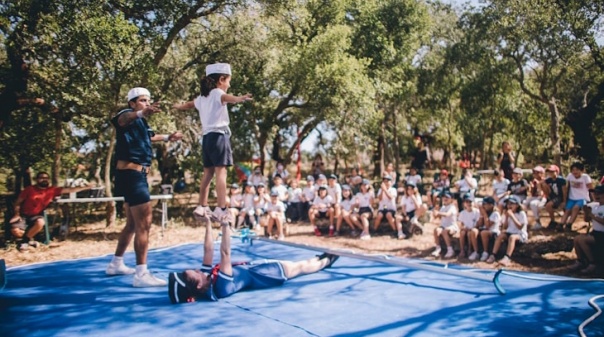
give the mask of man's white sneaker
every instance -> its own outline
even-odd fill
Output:
[[[468,258],[469,260],[473,261],[477,259],[478,258],[478,254],[477,252],[473,252],[473,254],[472,252]]]
[[[127,275],[134,274],[136,269],[128,267],[124,264],[116,265],[110,262],[106,269],[106,274],[111,276],[120,275]]]
[[[431,254],[431,255],[437,257],[435,256],[439,256],[441,252],[441,247],[439,246],[437,246]]]
[[[485,252],[487,251],[483,252],[481,256],[480,261],[484,261],[483,262],[487,260],[489,256],[487,252]]]
[[[453,249],[452,248],[448,248],[447,251],[446,255],[443,257],[447,258],[451,258],[453,257],[455,253]]]
[[[207,220],[212,211],[211,210],[209,207],[210,206],[204,206],[198,205],[200,206],[197,206],[193,213],[194,217],[198,219],[199,220]]]
[[[136,274],[134,275],[133,284],[134,287],[157,287],[166,286],[167,282],[164,280],[160,279],[156,277],[148,271],[145,272],[145,273],[140,276]]]

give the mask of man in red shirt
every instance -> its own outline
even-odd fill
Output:
[[[64,193],[75,193],[92,188],[92,185],[81,187],[69,188],[65,188],[50,186],[48,173],[44,172],[39,172],[36,177],[36,185],[29,186],[22,190],[14,205],[14,215],[10,220],[12,236],[21,240],[17,248],[22,251],[26,250],[30,247],[37,247],[38,244],[32,239],[44,228],[45,222],[43,212],[54,199]]]

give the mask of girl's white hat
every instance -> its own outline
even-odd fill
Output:
[[[206,67],[206,76],[212,74],[222,74],[231,75],[231,69],[230,64],[224,63],[214,63],[216,64],[211,64],[207,66]]]

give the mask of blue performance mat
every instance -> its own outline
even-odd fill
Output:
[[[494,276],[493,270],[473,270],[449,265],[449,270],[460,270],[459,276],[422,269],[425,264],[418,260],[396,260],[418,264],[417,268],[388,264],[346,255],[340,258],[332,268],[291,280],[280,288],[242,292],[216,302],[201,302],[171,305],[165,288],[132,288],[132,276],[107,277],[103,272],[111,256],[31,265],[7,269],[7,286],[0,294],[0,336],[168,336],[208,334],[218,336],[502,336],[577,336],[580,324],[586,325],[583,330],[586,336],[604,336],[604,319],[587,303],[591,300],[603,307],[604,299],[598,300],[596,296],[604,293],[604,282],[600,280],[584,280],[533,274],[502,273],[499,279],[507,294],[501,295],[491,282],[463,276],[475,273]],[[201,266],[202,244],[189,244],[149,252],[150,267],[161,277],[167,278],[168,272]],[[263,258],[297,260],[313,257],[317,251],[274,243],[253,241],[253,245],[242,243],[233,243],[233,261],[242,261]],[[126,264],[134,265],[134,256],[131,252],[126,257]]]

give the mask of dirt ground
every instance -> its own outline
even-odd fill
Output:
[[[38,248],[23,252],[19,252],[14,244],[7,242],[1,250],[8,267],[40,262],[106,255],[114,253],[119,233],[124,224],[124,219],[119,219],[115,227],[106,227],[103,221],[82,222],[77,228],[72,227],[67,238],[61,241],[55,239],[48,245],[42,245]],[[358,253],[379,254],[435,260],[430,254],[434,248],[433,231],[437,224],[426,223],[424,234],[404,240],[397,240],[387,232],[373,236],[371,240],[365,241],[350,237],[347,233],[337,237],[315,237],[309,223],[295,223],[288,226],[287,241],[332,249],[344,249]],[[603,275],[582,275],[578,273],[571,273],[566,269],[573,261],[575,255],[572,249],[572,240],[575,235],[586,231],[588,225],[580,218],[575,224],[573,233],[560,233],[545,229],[530,232],[530,242],[518,247],[512,258],[513,262],[506,269],[580,277],[599,277]],[[171,218],[166,229],[162,232],[159,219],[155,219],[150,238],[150,249],[188,243],[202,243],[205,229],[196,224],[191,215],[193,208],[179,209],[185,214],[179,214],[179,210],[171,210]],[[502,267],[495,264],[490,264],[455,258],[449,259],[437,258],[440,262],[463,264],[478,268],[492,269]],[[550,220],[542,217],[542,223],[547,224]],[[214,236],[218,236],[218,228],[214,228]],[[148,262],[153,268],[153,260]],[[131,244],[129,251],[133,250]]]

